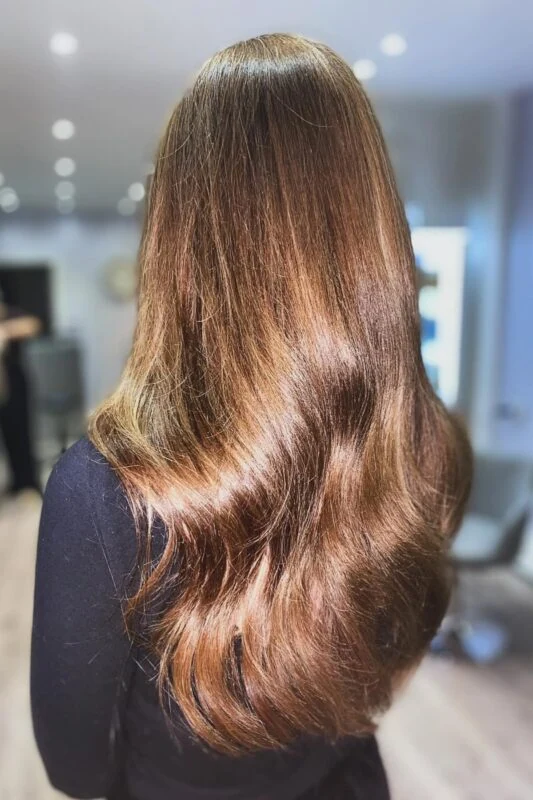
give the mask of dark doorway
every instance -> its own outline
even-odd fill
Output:
[[[0,286],[4,299],[4,303],[10,307],[14,307],[40,319],[42,324],[42,335],[50,335],[52,326],[51,297],[51,271],[47,264],[39,264],[28,266],[14,266],[8,263],[0,263]]]

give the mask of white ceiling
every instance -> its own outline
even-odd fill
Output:
[[[286,0],[106,0],[17,0],[4,7],[0,23],[0,172],[20,196],[22,209],[55,207],[53,162],[61,155],[73,156],[79,166],[74,178],[79,209],[114,209],[130,183],[142,177],[142,166],[150,157],[160,128],[191,74],[212,52],[239,39],[269,31],[298,32],[327,42],[350,62],[363,57],[376,59],[379,73],[368,85],[370,92],[403,95],[484,96],[518,90],[533,84],[533,0],[448,0],[444,3],[425,0]],[[49,37],[58,30],[70,31],[79,38],[79,52],[62,60],[49,52]],[[400,32],[407,38],[408,51],[400,58],[387,58],[379,53],[379,39],[388,32]],[[69,118],[75,122],[78,134],[68,142],[54,141],[49,130],[56,118]]]

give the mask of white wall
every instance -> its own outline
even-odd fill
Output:
[[[510,140],[511,161],[508,212],[505,246],[506,264],[504,294],[505,300],[501,331],[501,362],[498,385],[501,412],[495,424],[496,443],[499,450],[533,460],[533,198],[533,91],[513,98],[512,109],[512,134]],[[529,578],[533,580],[533,515],[525,542],[517,564],[518,569]]]
[[[377,97],[374,101],[396,172],[404,201],[417,207],[423,216],[419,223],[434,226],[466,226],[469,232],[463,307],[463,337],[461,349],[461,372],[458,408],[467,417],[474,445],[480,449],[490,448],[493,436],[493,418],[497,389],[498,338],[502,300],[501,279],[504,264],[502,243],[505,217],[505,187],[508,156],[508,130],[509,104],[504,101],[443,101]]]
[[[8,264],[49,263],[53,271],[52,295],[54,328],[59,333],[75,334],[82,344],[88,409],[92,408],[112,390],[119,376],[130,346],[135,316],[135,302],[121,304],[108,298],[104,289],[103,270],[105,263],[115,256],[135,259],[139,236],[138,224],[134,220],[81,218],[71,217],[30,218],[5,216],[0,229],[0,261]]]
[[[499,373],[499,396],[502,407],[496,429],[498,447],[533,460],[533,235],[533,91],[513,99],[513,132],[511,144],[512,165],[508,212],[508,221],[505,251],[507,267],[505,285],[505,304],[501,342],[501,369]]]
[[[489,185],[487,151],[494,119],[494,104],[487,102],[476,102],[376,97],[374,103],[386,140],[404,200],[418,205],[423,210],[426,224],[434,226],[459,226],[465,223],[473,206],[486,201]]]

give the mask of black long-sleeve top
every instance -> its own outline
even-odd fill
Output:
[[[32,711],[37,744],[52,784],[71,797],[128,800],[291,800],[302,798],[384,800],[388,797],[385,778],[374,738],[346,741],[334,747],[316,739],[303,742],[289,752],[267,752],[235,759],[212,752],[193,738],[176,708],[172,733],[160,705],[154,681],[158,670],[145,651],[127,638],[121,607],[137,560],[137,543],[134,524],[122,486],[107,461],[86,439],[82,439],[59,460],[47,484],[41,520],[37,560],[31,674]]]

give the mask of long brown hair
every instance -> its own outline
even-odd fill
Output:
[[[467,439],[430,388],[421,359],[414,262],[408,229],[380,130],[367,96],[345,62],[324,45],[291,35],[267,35],[234,45],[209,60],[175,110],[160,144],[141,246],[138,323],[131,355],[118,389],[93,417],[89,436],[120,476],[137,519],[142,545],[140,586],[128,603],[129,626],[151,603],[160,610],[150,627],[148,645],[159,658],[161,691],[170,690],[194,732],[213,747],[231,753],[288,745],[303,734],[336,737],[372,731],[377,714],[389,704],[396,679],[419,660],[443,616],[448,598],[446,555],[449,538],[458,525],[469,483],[470,457]],[[150,561],[150,536],[156,518],[165,524],[166,544],[159,560]]]

